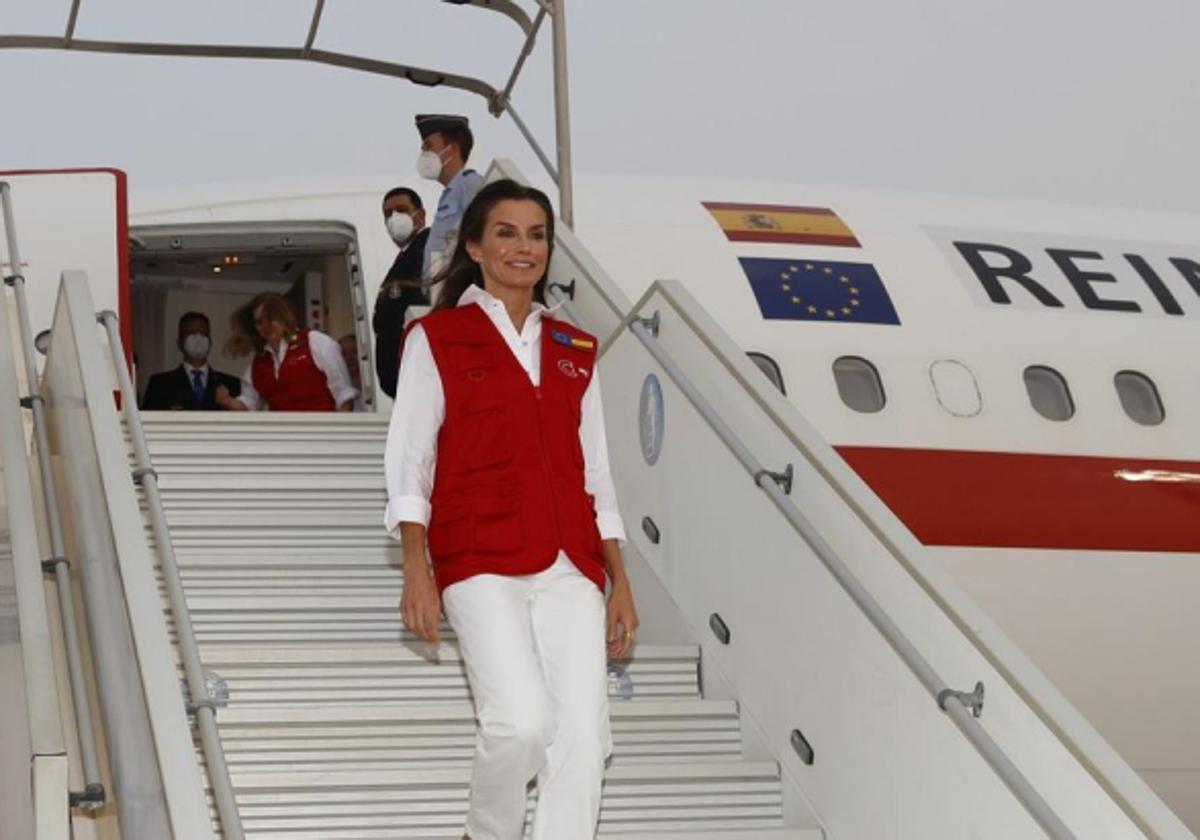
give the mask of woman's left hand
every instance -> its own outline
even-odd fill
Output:
[[[634,646],[636,639],[636,632],[639,622],[631,588],[627,578],[623,578],[613,584],[612,592],[607,605],[607,651],[609,658],[618,660],[626,658]]]

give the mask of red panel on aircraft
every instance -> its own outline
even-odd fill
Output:
[[[918,538],[926,545],[1180,552],[1200,552],[1200,462],[963,451],[857,447],[837,447],[839,453]]]

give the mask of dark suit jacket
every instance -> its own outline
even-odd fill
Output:
[[[241,385],[240,379],[214,369],[210,366],[207,378],[204,400],[197,405],[193,395],[191,380],[182,364],[174,369],[156,374],[150,378],[141,406],[142,410],[153,411],[179,409],[186,410],[220,410],[214,399],[215,389],[220,385],[224,385],[233,397],[240,395]]]
[[[424,305],[428,303],[427,293],[420,286],[425,247],[430,232],[428,228],[420,232],[406,250],[398,255],[381,286],[373,317],[373,326],[376,338],[376,370],[380,387],[389,396],[394,397],[398,372],[399,349],[402,337],[405,314],[410,305]]]

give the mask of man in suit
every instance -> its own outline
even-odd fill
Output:
[[[430,234],[421,197],[409,187],[395,187],[384,196],[382,207],[385,225],[399,252],[380,288],[374,312],[373,325],[376,337],[376,371],[381,389],[390,396],[394,396],[398,371],[398,353],[403,333],[406,310],[412,305],[423,306],[429,302],[426,290],[422,283],[422,268],[426,243]]]
[[[233,397],[241,393],[241,382],[237,377],[212,369],[207,361],[211,346],[211,334],[209,318],[202,313],[193,311],[184,314],[179,320],[177,344],[183,355],[183,363],[176,368],[153,375],[150,379],[140,409],[147,411],[172,410],[221,410],[214,397],[217,388],[224,386]]]

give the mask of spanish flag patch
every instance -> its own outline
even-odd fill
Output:
[[[552,334],[553,340],[558,343],[575,349],[591,351],[595,349],[595,340],[578,337],[573,337],[562,331],[555,330]]]

